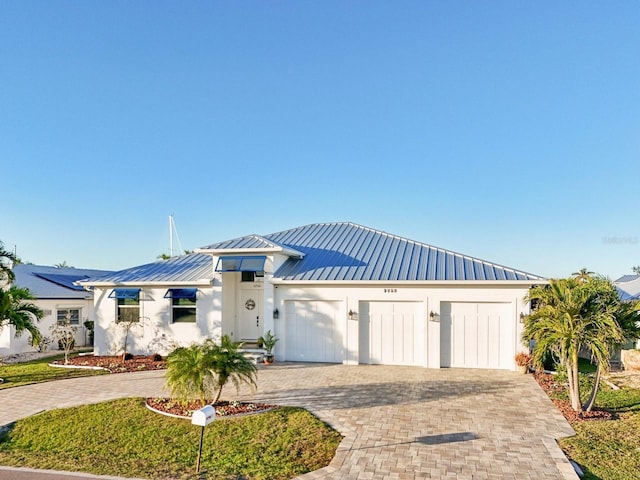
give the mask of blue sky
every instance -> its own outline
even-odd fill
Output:
[[[252,233],[265,234],[315,222],[349,221],[548,277],[567,276],[583,267],[616,278],[640,263],[640,228],[637,217],[640,164],[640,3],[636,1],[605,2],[443,1],[107,1],[5,0],[0,3],[0,158],[3,198],[0,204],[0,240],[25,260],[39,264],[67,263],[76,267],[119,269],[150,262],[169,249],[168,216],[173,213],[183,248],[189,249]]]

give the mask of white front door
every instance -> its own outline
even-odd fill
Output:
[[[240,334],[240,341],[255,341],[262,335],[263,331],[262,306],[262,299],[263,291],[254,289],[252,290],[241,290],[239,309],[240,313],[238,316],[239,321],[238,330]]]

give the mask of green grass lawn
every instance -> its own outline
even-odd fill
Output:
[[[3,365],[0,366],[0,377],[5,381],[0,384],[0,389],[15,387],[23,385],[61,379],[103,374],[108,372],[83,369],[55,368],[47,365],[55,360],[63,359],[65,355],[61,354],[27,362]]]
[[[145,408],[143,399],[135,398],[46,412],[18,421],[12,431],[0,438],[0,464],[25,466],[36,468],[82,471],[96,474],[130,476],[158,479],[165,478],[188,478],[194,474],[201,428],[194,426],[187,420],[171,418],[152,412]],[[265,413],[243,417],[216,420],[205,429],[201,471],[206,471],[206,479],[287,479],[325,466],[330,462],[341,439],[341,435],[303,409],[283,407]]]
[[[615,420],[604,421],[598,420],[573,422],[572,426],[577,434],[573,437],[559,440],[560,446],[570,457],[584,468],[586,480],[637,480],[640,474],[640,390],[627,388],[619,390],[614,390],[602,383],[596,401],[596,407],[612,411],[619,417]],[[585,378],[581,385],[582,394],[587,395],[592,384],[590,378]]]

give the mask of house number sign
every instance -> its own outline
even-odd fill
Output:
[[[251,299],[248,299],[245,304],[245,308],[248,310],[253,310],[255,307],[255,301]]]

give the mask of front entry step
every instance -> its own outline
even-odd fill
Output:
[[[248,348],[244,347],[239,350],[255,364],[261,363],[263,362],[263,358],[266,353],[265,349],[254,347],[256,348]]]

